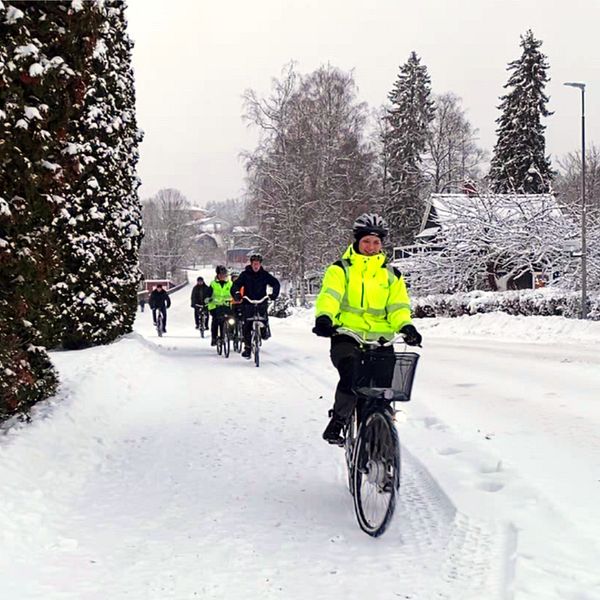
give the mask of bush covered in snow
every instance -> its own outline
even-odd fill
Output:
[[[477,291],[447,295],[438,294],[416,297],[412,298],[413,316],[418,317],[455,317],[480,313],[503,312],[513,315],[532,316],[562,316],[575,318],[579,316],[581,295],[576,292],[569,292],[553,289],[541,289],[500,292]],[[600,294],[588,295],[588,318],[595,320],[600,320]]]

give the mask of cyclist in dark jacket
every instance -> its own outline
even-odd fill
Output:
[[[157,318],[156,311],[160,310],[163,316],[163,332],[166,333],[167,315],[167,310],[171,305],[171,301],[167,292],[163,289],[162,284],[158,284],[155,289],[151,293],[149,299],[149,305],[152,310],[152,314],[154,325],[156,325],[156,320]]]
[[[205,283],[204,279],[201,276],[197,278],[197,284],[192,288],[191,299],[191,306],[194,310],[195,328],[199,330],[200,309],[212,295],[212,288]],[[204,320],[205,318],[204,328],[208,330],[208,318],[209,320],[208,310],[204,309]]]
[[[267,295],[267,286],[273,288],[269,299],[274,300],[279,296],[280,286],[279,280],[262,268],[262,256],[259,254],[255,254],[250,257],[250,263],[235,281],[231,289],[231,294],[236,300],[240,300],[240,289],[243,288],[244,292],[244,296],[252,300],[258,300]],[[251,352],[250,347],[252,323],[246,319],[254,314],[254,305],[247,302],[242,302],[244,321],[243,327],[244,347],[242,356],[249,359]],[[263,330],[263,339],[267,339],[270,335],[270,331],[268,326],[267,305],[266,301],[259,305],[260,314],[265,318],[265,327]]]

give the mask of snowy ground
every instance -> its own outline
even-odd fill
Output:
[[[398,426],[403,448],[402,501],[392,525],[383,538],[371,539],[358,529],[347,490],[342,452],[320,441],[336,378],[328,359],[328,342],[310,335],[311,315],[303,311],[286,320],[272,320],[273,338],[266,343],[260,370],[237,355],[223,359],[194,331],[188,288],[175,295],[166,337],[156,338],[148,311],[138,316],[135,333],[113,345],[76,352],[53,353],[63,381],[61,394],[36,409],[32,424],[12,426],[0,441],[0,598],[9,600],[36,599],[322,599],[585,600],[600,599],[600,324],[549,318],[517,318],[494,314],[418,323],[425,340],[413,398]]]

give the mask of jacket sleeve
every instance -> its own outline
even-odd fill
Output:
[[[154,309],[155,307],[155,293],[153,292],[151,292],[149,296],[149,305],[151,309]]]
[[[280,290],[280,284],[279,280],[275,277],[273,275],[269,274],[268,285],[270,285],[271,286],[273,290],[272,294],[274,299],[275,299],[279,296]]]
[[[337,316],[340,312],[340,306],[346,290],[346,276],[343,268],[335,264],[328,267],[325,273],[319,294],[316,300],[315,309],[316,309],[315,316],[317,317],[325,315],[329,317],[335,325]]]
[[[231,296],[234,297],[236,292],[239,292],[240,288],[244,285],[245,279],[245,274],[243,271],[232,285],[230,291]]]
[[[412,323],[411,316],[410,302],[404,279],[400,274],[396,274],[393,282],[390,287],[390,291],[386,307],[387,313],[387,319],[396,333],[405,325]]]
[[[191,307],[195,307],[195,304],[197,304],[196,297],[195,299],[196,293],[195,295],[196,290],[195,285],[192,289],[191,297],[190,301],[191,303]]]
[[[170,297],[167,292],[165,292],[166,296],[166,307],[169,308],[170,308],[171,304],[171,300]]]

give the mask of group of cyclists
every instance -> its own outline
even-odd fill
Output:
[[[341,444],[341,432],[356,404],[356,397],[353,392],[359,371],[360,345],[354,338],[336,331],[340,327],[349,330],[366,341],[385,339],[389,340],[399,333],[403,335],[405,343],[412,346],[420,346],[422,338],[412,323],[409,298],[402,274],[389,264],[382,248],[388,229],[384,219],[377,214],[365,213],[356,219],[353,228],[354,241],[347,248],[340,259],[326,269],[320,291],[316,300],[316,319],[312,332],[318,336],[331,338],[330,357],[339,374],[330,420],[322,436],[331,444]],[[269,299],[274,300],[279,296],[280,281],[262,267],[262,255],[252,254],[249,265],[239,274],[233,272],[229,275],[226,266],[216,266],[216,278],[208,285],[200,276],[190,295],[197,329],[200,325],[200,319],[206,319],[204,326],[208,329],[208,315],[202,315],[199,307],[206,305],[212,318],[211,331],[211,344],[215,346],[219,321],[232,314],[243,322],[243,357],[250,358],[251,321],[247,320],[254,311],[252,304],[243,302],[243,298],[258,300],[267,296],[267,285],[272,289]],[[156,309],[163,311],[166,332],[166,310],[170,305],[170,299],[160,285],[148,300],[155,316]],[[267,300],[260,305],[260,313],[265,319],[263,339],[270,337],[267,313]]]
[[[248,319],[254,312],[253,305],[243,299],[255,301],[265,298],[267,294],[267,286],[272,289],[267,299],[258,305],[259,314],[264,320],[262,332],[262,339],[267,340],[270,336],[270,331],[267,311],[268,300],[275,301],[279,295],[280,287],[279,280],[262,267],[263,259],[260,254],[252,254],[249,263],[241,273],[233,272],[229,273],[226,267],[222,265],[217,266],[215,279],[208,286],[202,277],[198,277],[191,295],[191,305],[194,310],[194,315],[196,328],[200,328],[200,319],[205,319],[204,326],[208,330],[208,313],[211,317],[211,346],[216,345],[219,326],[222,321],[232,316],[242,322],[243,349],[242,356],[249,359],[251,355],[250,341],[251,335],[251,323]],[[207,307],[207,312],[202,310],[203,305]]]

